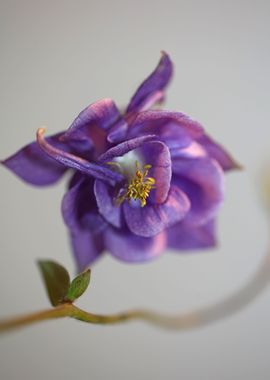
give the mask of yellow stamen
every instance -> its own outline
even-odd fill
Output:
[[[132,199],[141,201],[140,202],[142,208],[146,205],[146,200],[149,196],[150,192],[155,186],[155,179],[151,177],[148,177],[148,172],[152,165],[144,165],[141,169],[137,160],[135,164],[136,166],[136,170],[135,174],[129,181],[125,190],[125,193],[117,197],[117,204],[120,205],[123,201],[127,200],[130,202]]]

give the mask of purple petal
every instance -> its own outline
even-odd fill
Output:
[[[172,160],[176,158],[198,158],[207,157],[207,153],[203,146],[195,141],[191,141],[191,142],[188,146],[181,148],[177,147],[177,148],[170,149],[171,156]]]
[[[171,248],[183,250],[188,250],[208,248],[216,246],[216,241],[215,224],[214,220],[211,220],[206,223],[202,225],[191,225],[183,221],[167,229],[168,247]]]
[[[135,150],[139,156],[143,157],[144,164],[149,164],[152,166],[149,172],[149,176],[155,178],[155,188],[150,192],[151,201],[155,203],[164,203],[167,197],[170,187],[172,171],[171,170],[171,163],[170,152],[168,148],[164,143],[157,141],[151,141],[143,144],[142,146]]]
[[[23,180],[34,185],[41,186],[50,185],[58,181],[65,172],[66,172],[67,168],[60,164],[43,152],[43,151],[36,142],[33,142],[26,146],[10,157],[3,161],[1,163]],[[49,137],[46,141],[61,149],[67,148],[58,140],[62,133],[60,133]]]
[[[72,141],[84,141],[88,146],[88,150],[92,152],[94,158],[103,153],[108,147],[107,135],[109,130],[114,127],[116,131],[122,130],[126,125],[126,123],[119,112],[114,102],[110,99],[103,99],[91,105],[84,109],[74,121],[70,127],[62,137],[63,141],[71,142]]]
[[[99,233],[103,230],[106,225],[103,219],[99,214],[94,193],[94,180],[77,172],[71,179],[69,185],[69,189],[65,196],[62,203],[62,212],[64,220],[66,224],[70,229],[74,229],[79,228],[90,229],[94,233]]]
[[[74,254],[77,265],[77,272],[79,273],[83,271],[88,267],[101,256],[103,249],[104,251],[103,241],[103,237],[101,236],[98,237],[93,235],[90,231],[84,230],[77,230],[70,233],[70,238],[71,244]]]
[[[118,124],[114,125],[108,132],[107,137],[107,141],[110,143],[116,144],[121,142],[125,140],[127,135],[127,132],[129,127],[127,122],[126,122],[120,125]],[[135,136],[133,137],[137,137],[139,136]]]
[[[127,138],[133,138],[146,135],[155,135],[159,140],[163,142],[171,149],[181,149],[190,145],[193,140],[185,128],[183,128],[173,120],[164,118],[161,115],[161,118],[152,120],[151,116],[148,121],[146,115],[144,114],[143,120],[141,123],[141,118],[139,117],[132,122],[127,132]]]
[[[105,232],[105,246],[108,251],[115,257],[123,261],[130,262],[143,262],[151,260],[161,255],[166,247],[166,234],[164,231],[153,237],[148,238],[137,236],[133,234],[128,231],[123,231],[111,228],[108,228]]]
[[[187,213],[190,207],[190,203],[187,197],[180,189],[175,186],[172,186],[165,204],[146,205],[145,207],[134,207],[126,201],[123,205],[125,219],[130,231],[137,235],[145,237],[151,237],[156,235],[170,226],[183,219]]]
[[[108,131],[112,126],[116,124],[120,126],[125,123],[121,115],[114,102],[110,99],[103,99],[90,105],[83,110],[77,117],[63,136],[63,140],[72,139],[78,140],[82,140],[95,139],[95,134],[96,132],[94,126],[98,127],[104,131]]]
[[[185,220],[193,224],[204,224],[208,220],[213,218],[217,211],[224,197],[224,174],[221,168],[217,162],[208,158],[194,159],[186,159],[182,158],[172,160],[173,178],[173,183],[183,190],[188,197],[191,203],[191,208]]]
[[[166,138],[166,131],[169,142],[173,140],[173,134],[176,134],[176,139],[185,138],[184,142],[179,141],[180,146],[187,146],[190,142],[190,137],[195,138],[199,138],[203,133],[203,128],[200,123],[192,119],[188,116],[180,112],[175,112],[159,110],[150,110],[148,111],[140,112],[132,122],[127,132],[132,136],[136,133],[143,134],[149,133],[153,134],[157,133]],[[172,125],[176,125],[180,129],[178,133],[177,129]],[[168,132],[172,128],[172,133]],[[163,127],[166,125],[166,129]]]
[[[135,149],[142,145],[144,142],[152,140],[155,136],[147,135],[149,136],[144,136],[128,140],[121,143],[113,147],[100,156],[98,160],[100,162],[105,162],[111,160],[116,157],[122,156],[130,151]]]
[[[70,237],[73,250],[79,271],[83,270],[99,257],[104,248],[103,241],[103,232],[106,226],[102,218],[98,215],[93,193],[93,183],[82,176],[69,190],[65,195],[62,202],[62,214],[65,222],[70,232]]]
[[[205,134],[199,138],[198,141],[204,148],[207,152],[210,157],[216,159],[221,166],[225,171],[233,169],[240,169],[241,167],[229,154],[222,146],[215,142],[210,137]]]
[[[110,184],[115,184],[115,182],[119,182],[123,179],[122,175],[111,170],[107,167],[103,166],[99,164],[92,163],[82,158],[72,154],[66,152],[56,148],[48,143],[43,137],[44,133],[44,129],[40,128],[37,133],[37,141],[41,149],[49,156],[66,167],[70,167],[71,168],[79,171],[89,176],[93,176],[95,178],[101,179]]]
[[[156,68],[146,80],[141,84],[132,98],[129,104],[126,113],[137,112],[152,106],[153,104],[162,99],[164,95],[162,90],[167,86],[172,76],[173,70],[173,66],[171,61],[168,55],[164,52],[162,52],[162,56]]]
[[[123,225],[122,218],[121,207],[117,207],[114,202],[114,199],[117,194],[114,194],[115,189],[106,185],[103,181],[97,180],[95,181],[94,190],[95,194],[98,208],[101,215],[105,218],[107,222],[111,223],[114,226],[119,228]]]

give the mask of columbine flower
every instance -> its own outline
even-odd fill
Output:
[[[163,101],[164,91],[172,75],[172,64],[168,55],[163,53],[157,68],[140,86],[131,100],[125,113],[121,114],[112,99],[104,99],[89,106],[80,113],[67,131],[59,133],[45,139],[43,129],[38,129],[36,142],[31,143],[3,162],[4,165],[27,182],[39,186],[54,184],[70,168],[73,173],[62,203],[63,218],[69,230],[74,252],[79,269],[83,269],[95,260],[105,250],[121,260],[132,262],[146,261],[158,256],[168,247],[179,251],[215,246],[215,218],[223,197],[223,172],[238,166],[223,148],[206,135],[201,125],[182,113],[150,109],[154,104]]]

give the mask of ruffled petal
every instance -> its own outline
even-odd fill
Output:
[[[164,52],[162,52],[162,56],[156,68],[152,73],[139,87],[132,98],[127,108],[127,113],[132,113],[141,111],[151,107],[155,103],[163,99],[164,95],[163,91],[168,84],[172,76],[173,70],[173,66],[171,61],[168,55]]]
[[[90,150],[94,159],[108,149],[109,144],[107,138],[108,133],[111,128],[115,128],[116,131],[121,130],[125,127],[126,123],[122,117],[114,102],[110,99],[103,99],[92,104],[83,110],[74,121],[72,124],[62,137],[62,140],[67,142],[76,141],[83,141],[88,147],[88,152]]]
[[[37,141],[40,147],[47,155],[66,167],[68,167],[79,171],[82,173],[92,177],[104,180],[104,181],[113,185],[117,182],[121,182],[123,178],[122,175],[111,170],[107,167],[103,165],[90,162],[84,159],[73,154],[71,154],[56,148],[43,138],[44,133],[44,129],[40,128],[37,133]]]
[[[102,218],[98,215],[97,209],[93,194],[93,183],[81,176],[69,190],[65,195],[62,202],[62,213],[64,221],[69,229],[71,242],[79,272],[83,270],[99,257],[104,248],[103,239],[103,232],[106,227],[106,225]]]
[[[95,131],[93,128],[94,126],[98,127],[104,131],[108,131],[112,126],[116,124],[120,125],[125,123],[120,113],[113,100],[107,98],[98,101],[90,105],[83,110],[77,117],[63,136],[63,140],[73,139],[78,140],[87,140],[92,139],[95,135]]]
[[[135,119],[127,131],[127,138],[133,138],[146,135],[155,135],[156,138],[166,144],[170,150],[175,149],[181,149],[186,147],[190,145],[193,140],[189,133],[172,119],[161,118],[153,121],[150,115],[149,122],[146,117],[142,119],[145,119],[141,122],[140,118]]]
[[[191,142],[188,146],[181,148],[176,148],[170,149],[171,156],[172,160],[176,158],[199,158],[206,157],[208,156],[207,152],[202,145],[198,143],[195,141],[191,141]]]
[[[1,163],[15,174],[28,183],[38,186],[43,186],[50,185],[58,181],[68,168],[60,164],[43,152],[43,151],[36,142],[33,142],[26,146],[10,157],[5,160],[1,161]],[[47,138],[48,143],[63,150],[67,148],[65,144],[63,144],[59,141],[59,137],[62,136],[62,132],[58,134],[54,135]]]
[[[80,273],[86,269],[95,261],[100,257],[104,249],[103,238],[102,236],[97,236],[93,235],[90,231],[79,229],[81,230],[71,231],[70,234],[70,239],[72,248],[75,256],[75,260],[77,265],[77,272]]]
[[[241,165],[238,164],[223,147],[208,136],[205,134],[198,139],[198,141],[204,148],[207,152],[210,157],[215,159],[220,165],[223,169],[225,171],[233,169],[241,169]]]
[[[144,237],[151,237],[156,235],[165,229],[183,219],[189,210],[190,206],[189,198],[176,186],[172,186],[168,195],[166,202],[162,204],[146,205],[145,207],[135,206],[126,202],[123,205],[125,219],[130,231],[136,235]]]
[[[115,190],[113,187],[108,186],[102,181],[96,179],[94,186],[94,190],[96,198],[98,208],[100,213],[106,220],[108,222],[114,226],[119,228],[123,225],[122,216],[122,208],[118,207],[114,204],[114,200],[117,194],[114,194]]]
[[[179,147],[187,146],[190,142],[190,138],[199,138],[203,133],[203,128],[201,124],[188,116],[180,112],[176,112],[161,110],[150,110],[138,113],[132,122],[128,130],[128,136],[133,138],[133,135],[157,134],[158,135],[174,147],[174,143],[177,142]],[[177,129],[178,126],[179,132]]]
[[[183,221],[174,225],[167,230],[168,247],[173,249],[188,250],[216,247],[216,240],[215,221],[211,220],[206,223],[201,225],[191,225]]]
[[[153,237],[148,238],[137,236],[125,230],[119,230],[112,228],[108,228],[104,234],[105,242],[105,246],[108,251],[115,257],[123,261],[130,262],[143,262],[151,260],[161,255],[166,247],[166,234],[164,231]]]
[[[118,125],[113,126],[108,132],[107,136],[107,140],[109,143],[116,144],[121,142],[125,140],[127,135],[128,127],[129,127],[127,123],[125,122],[124,124]]]
[[[181,158],[172,160],[173,178],[173,183],[184,191],[191,203],[191,208],[184,221],[186,221],[196,225],[201,224],[205,224],[208,220],[213,218],[222,202],[224,197],[224,175],[223,171],[217,162],[208,158],[194,159]]]
[[[100,162],[104,162],[109,161],[117,157],[123,156],[125,154],[139,147],[145,142],[152,140],[156,136],[147,135],[149,136],[144,136],[128,140],[121,143],[113,147],[100,156],[98,160]]]
[[[151,141],[143,144],[142,146],[135,150],[135,154],[143,158],[144,164],[150,164],[152,169],[149,169],[149,176],[155,179],[155,188],[151,190],[150,197],[152,203],[164,203],[167,197],[170,187],[172,171],[171,168],[171,163],[170,152],[168,148],[164,143],[157,141]]]

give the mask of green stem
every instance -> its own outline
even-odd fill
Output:
[[[196,328],[215,322],[238,312],[248,305],[269,285],[270,279],[270,250],[265,257],[257,270],[250,280],[241,288],[228,297],[212,305],[189,313],[172,316],[158,313],[148,310],[132,310],[110,315],[101,315],[89,313],[77,307],[70,303],[64,303],[52,309],[34,313],[17,318],[0,321],[0,333],[10,330],[46,320],[65,317],[69,317],[89,323],[96,324],[114,324],[126,321],[137,320],[143,320],[157,326],[170,329],[187,330],[187,329]]]
[[[126,321],[135,320],[137,319],[144,320],[156,325],[169,328],[186,328],[194,326],[194,318],[191,316],[172,317],[145,310],[136,310],[108,315],[100,315],[87,312],[70,303],[64,303],[52,309],[46,310],[39,312],[33,313],[12,319],[9,319],[0,321],[0,333],[10,330],[26,326],[35,323],[50,319],[69,317],[88,323],[95,324],[114,324]]]
[[[0,333],[3,332],[13,329],[29,325],[35,323],[43,321],[43,320],[59,318],[68,316],[69,308],[70,304],[63,304],[53,309],[45,310],[44,311],[36,312],[18,317],[12,319],[0,320]]]

